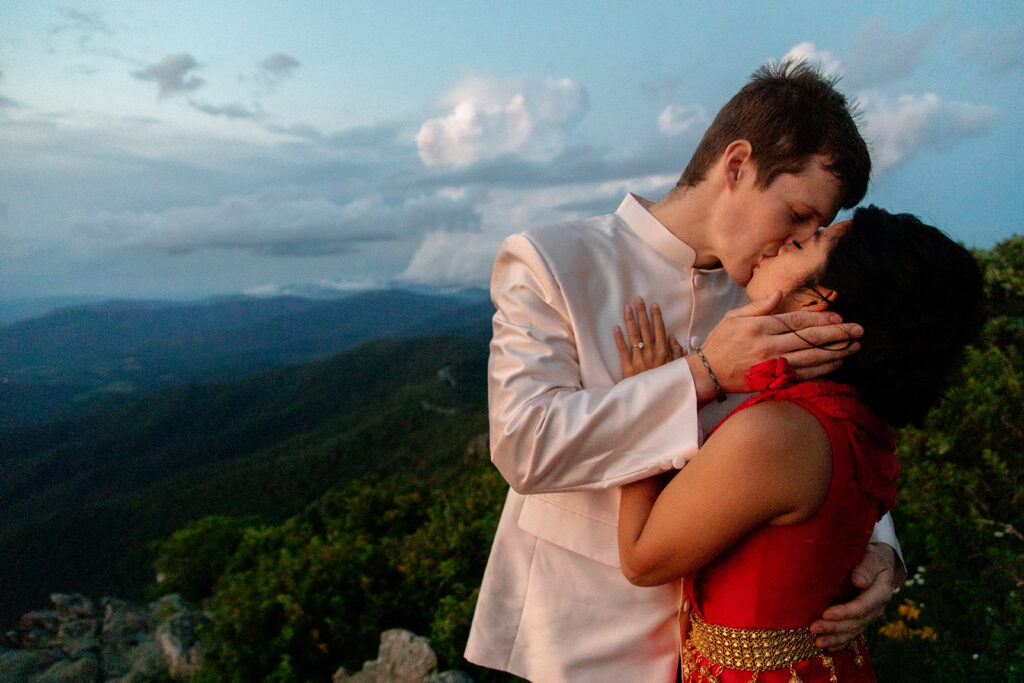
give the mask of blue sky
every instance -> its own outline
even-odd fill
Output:
[[[186,1],[171,2],[0,0],[0,299],[50,296],[191,297],[240,292],[271,295],[305,283],[343,290],[395,284],[451,286],[486,285],[496,248],[504,236],[531,226],[613,210],[628,190],[656,200],[671,187],[714,113],[761,63],[796,53],[842,75],[841,88],[859,101],[876,168],[866,202],[915,213],[971,246],[987,247],[1021,230],[1024,198],[1024,5],[1020,2],[610,2]]]

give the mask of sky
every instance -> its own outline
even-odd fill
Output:
[[[226,294],[274,295],[309,285],[336,292],[388,286],[485,287],[501,239],[529,227],[613,211],[628,191],[656,200],[671,189],[711,118],[760,64],[796,54],[841,77],[840,89],[859,103],[863,134],[872,149],[874,172],[865,203],[917,214],[969,246],[986,248],[1024,229],[1024,4],[1017,0],[977,2],[658,2],[583,1],[215,0],[136,1],[0,0],[0,299],[72,296],[187,299]]]

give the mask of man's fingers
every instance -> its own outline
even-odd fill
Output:
[[[796,379],[799,381],[804,381],[817,378],[828,374],[839,368],[842,364],[842,360],[836,360],[827,363],[805,367],[795,368]]]
[[[851,641],[873,621],[884,614],[885,607],[892,595],[891,583],[893,574],[892,566],[872,544],[866,549],[864,557],[852,572],[855,584],[863,588],[860,594],[849,602],[827,608],[821,618],[811,624],[810,629],[817,637],[816,644],[823,648],[835,648],[840,647]]]
[[[851,627],[860,628],[876,618],[884,615],[885,603],[874,599],[868,600],[863,593],[851,602],[830,607],[823,613],[822,618],[812,624],[811,630],[816,633],[834,633],[847,630]]]
[[[879,607],[860,619],[847,619],[838,621],[820,619],[811,624],[810,629],[815,636],[815,642],[818,647],[825,649],[832,649],[843,647],[863,633],[869,624],[884,615],[884,607]]]
[[[825,374],[839,367],[842,363],[842,359],[858,351],[860,347],[859,343],[854,342],[839,348],[813,348],[781,354],[797,372],[798,379],[802,380],[811,379]]]
[[[756,316],[764,316],[772,313],[782,300],[782,291],[776,291],[767,297],[754,301],[743,307],[729,311],[724,317],[729,318]]]
[[[672,359],[674,360],[684,356],[685,352],[682,346],[678,340],[674,335],[670,335],[668,339]]]
[[[802,350],[815,350],[832,352],[834,357],[838,354],[847,356],[850,347],[863,333],[863,328],[859,325],[852,323],[840,323],[807,328],[795,331],[779,332],[770,337],[770,342],[779,356]]]
[[[775,314],[770,317],[780,324],[778,334],[794,330],[800,331],[806,329],[843,322],[839,314],[829,310],[821,311],[805,311],[801,310]]]

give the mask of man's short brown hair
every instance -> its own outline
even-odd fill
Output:
[[[836,88],[838,77],[826,76],[804,61],[786,60],[780,63],[769,62],[753,73],[749,81],[718,113],[696,149],[677,186],[694,186],[704,180],[706,173],[734,140],[746,140],[752,145],[752,158],[757,168],[757,186],[766,187],[781,173],[798,173],[813,155],[822,155],[828,159],[827,167],[841,183],[842,208],[852,208],[862,199],[866,192],[871,163],[867,147],[858,129],[853,108]]]

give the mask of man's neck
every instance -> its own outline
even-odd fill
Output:
[[[703,182],[695,187],[675,188],[651,206],[650,213],[667,229],[696,252],[694,267],[701,268],[716,268],[721,265],[708,239],[711,233],[711,215],[709,209],[714,204],[709,194],[709,183]]]

